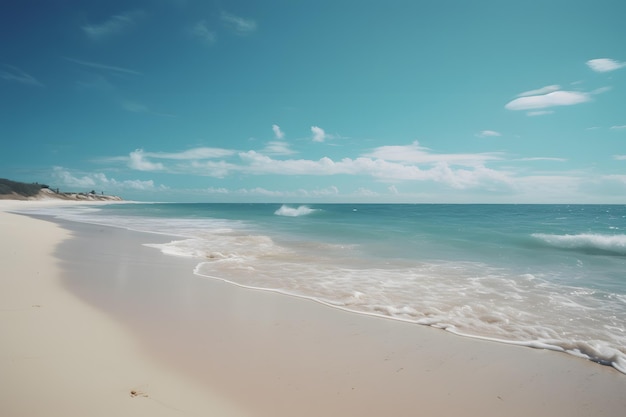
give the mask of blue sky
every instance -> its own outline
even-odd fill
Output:
[[[620,0],[436,1],[417,0],[219,1],[182,0],[38,1],[5,1],[0,7],[0,177],[23,181],[39,181],[70,191],[102,191],[129,199],[157,201],[384,202],[520,203],[626,203],[626,2]]]

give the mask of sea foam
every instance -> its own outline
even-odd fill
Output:
[[[301,216],[308,215],[316,211],[316,210],[303,205],[296,208],[291,207],[286,205],[282,205],[279,209],[274,212],[274,214],[281,216],[293,217],[297,217]]]
[[[560,235],[535,233],[532,236],[551,246],[564,249],[584,250],[585,251],[611,254],[626,255],[626,235],[622,234],[618,235],[590,234]]]

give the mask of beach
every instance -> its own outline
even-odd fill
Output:
[[[2,338],[0,345],[0,416],[132,416],[209,415],[240,416],[250,415],[171,367],[160,364],[144,352],[129,329],[79,298],[64,286],[65,274],[55,254],[55,247],[71,237],[70,232],[52,223],[0,211],[0,266],[0,331]],[[2,202],[3,207],[22,207],[14,202]]]
[[[626,408],[626,376],[613,368],[557,352],[460,337],[438,329],[340,310],[313,301],[270,292],[243,288],[215,279],[205,279],[193,274],[195,260],[168,256],[144,244],[170,242],[170,236],[141,233],[119,228],[6,213],[38,202],[0,202],[0,244],[1,268],[0,293],[0,414],[10,416],[147,415],[296,416],[465,415],[498,416],[621,416]]]

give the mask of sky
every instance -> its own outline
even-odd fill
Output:
[[[41,183],[66,191],[101,192],[139,201],[345,203],[626,203],[626,3],[622,0],[406,0],[213,0],[93,0],[7,0],[0,5],[0,178]]]

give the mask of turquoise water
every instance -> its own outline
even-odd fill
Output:
[[[159,245],[146,243],[168,255],[194,257],[198,262],[194,272],[201,278],[220,279],[242,286],[269,290],[311,299],[339,308],[433,326],[463,335],[568,352],[615,368],[626,374],[626,206],[606,205],[302,205],[260,204],[123,204],[110,206],[54,209],[55,214],[72,220],[104,224],[178,236],[171,243]]]

